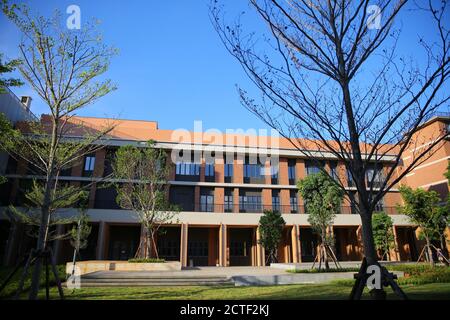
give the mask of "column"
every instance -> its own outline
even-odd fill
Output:
[[[394,239],[394,249],[391,249],[389,253],[391,260],[396,261],[400,261],[399,254],[398,244],[397,235],[397,231],[395,226],[392,226],[393,233]]]
[[[183,267],[187,267],[188,263],[188,224],[186,223],[182,223],[181,226],[180,254],[181,266]]]
[[[194,189],[194,211],[199,212],[200,210],[200,186],[195,186]]]
[[[104,260],[105,258],[105,251],[106,241],[105,241],[107,230],[107,226],[105,222],[104,221],[100,221],[99,226],[98,236],[97,243],[96,260]]]
[[[62,244],[62,240],[55,240],[53,244],[53,249],[52,247],[53,253],[53,260],[55,264],[58,264],[61,251]],[[57,236],[63,235],[65,230],[65,226],[61,224],[58,224],[56,227],[56,232]]]
[[[239,213],[239,188],[234,188],[233,193],[233,212],[235,213]]]
[[[300,245],[298,229],[298,225],[293,225],[291,231],[292,254],[292,262],[295,263],[299,263],[301,255],[300,254]]]
[[[289,185],[288,170],[288,159],[286,158],[280,158],[279,161],[279,184],[282,185]]]
[[[280,192],[280,198],[281,212],[284,213],[291,213],[290,208],[290,189],[281,189]]]
[[[263,210],[272,210],[272,189],[262,189],[262,200]]]
[[[258,262],[257,266],[265,266],[265,253],[264,248],[259,242],[261,238],[260,229],[260,227],[258,226],[256,231],[257,247],[257,262]]]
[[[239,159],[239,157],[238,157],[234,160],[233,171],[233,182],[236,183],[243,183],[243,159]]]
[[[220,225],[219,234],[219,265],[223,267],[228,266],[228,262],[227,245],[227,226],[223,224]]]
[[[224,207],[224,188],[222,187],[216,187],[214,190],[214,204],[215,204],[214,208],[214,212],[225,212]]]

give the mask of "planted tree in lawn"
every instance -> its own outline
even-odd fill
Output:
[[[108,69],[110,59],[117,51],[103,44],[94,24],[86,24],[79,30],[68,30],[64,24],[64,20],[58,12],[51,18],[30,14],[26,6],[11,8],[3,1],[2,10],[16,25],[23,35],[19,48],[21,63],[18,68],[23,78],[48,107],[48,115],[42,117],[41,122],[29,122],[21,125],[23,139],[18,139],[12,144],[5,143],[11,156],[26,163],[34,175],[43,177],[33,185],[34,198],[40,200],[36,202],[37,234],[37,243],[29,258],[34,262],[29,299],[36,299],[39,288],[43,254],[48,251],[49,229],[53,215],[63,205],[67,205],[73,197],[81,192],[79,187],[62,185],[59,177],[61,170],[68,169],[82,161],[83,157],[103,147],[95,142],[106,138],[113,127],[111,124],[94,128],[74,118],[81,109],[95,102],[115,88],[109,80],[99,79]]]
[[[74,250],[72,262],[72,271],[71,275],[73,276],[75,273],[76,263],[77,257],[80,257],[80,250],[86,248],[88,244],[88,238],[91,232],[92,227],[89,223],[89,216],[88,216],[85,208],[81,207],[79,210],[81,211],[76,222],[75,226],[71,229],[70,234],[70,242]]]
[[[260,236],[259,243],[264,247],[266,256],[266,264],[275,263],[278,261],[278,247],[281,241],[282,237],[282,232],[284,227],[286,223],[281,214],[277,211],[268,210],[264,210],[264,214],[260,217],[259,224]]]
[[[347,186],[344,174],[338,174],[338,182],[361,217],[364,254],[367,264],[379,267],[372,229],[372,214],[380,200],[410,172],[429,158],[449,134],[443,131],[435,132],[433,137],[426,138],[416,133],[421,123],[430,118],[434,112],[448,105],[450,94],[448,87],[450,72],[450,37],[448,23],[448,1],[423,3],[404,0],[323,1],[319,0],[306,1],[250,0],[251,14],[258,16],[268,32],[259,37],[258,30],[246,30],[245,22],[246,12],[235,23],[229,24],[224,19],[224,7],[215,0],[211,0],[211,20],[227,50],[237,59],[252,82],[261,94],[260,98],[249,95],[245,88],[238,88],[243,106],[287,139],[301,152],[313,162],[331,156],[343,164],[354,183],[356,197]],[[408,47],[400,54],[396,48],[401,35],[401,28],[414,27],[418,17],[428,18],[426,37],[408,38]],[[370,170],[384,172],[384,180],[377,174],[366,175]],[[389,160],[390,164],[381,170],[381,160]],[[407,152],[409,161],[399,165]],[[414,58],[419,55],[420,63],[414,63]],[[380,288],[378,297],[385,296]]]
[[[329,268],[329,257],[337,264],[337,261],[331,248],[335,245],[333,235],[328,231],[332,228],[335,217],[340,211],[341,206],[344,194],[342,190],[334,180],[324,173],[320,172],[316,174],[312,174],[299,181],[297,185],[300,194],[304,200],[306,213],[308,214],[308,221],[313,229],[320,236],[320,246],[315,261],[319,261],[319,271],[323,262],[327,271]]]
[[[441,225],[443,219],[447,219],[446,223],[448,226],[448,212],[446,217],[442,216],[446,213],[439,207],[440,199],[438,193],[434,191],[427,191],[421,188],[415,189],[405,186],[401,186],[400,191],[404,204],[400,209],[401,212],[409,217],[410,221],[419,227],[419,239],[425,240],[425,245],[419,259],[419,260],[426,250],[426,258],[429,262],[431,266],[434,266],[433,248],[436,249],[432,243],[433,240],[440,240],[443,235]]]
[[[377,250],[381,252],[381,259],[390,259],[390,250],[395,249],[395,243],[393,229],[393,221],[391,217],[384,212],[375,212],[372,217],[372,223],[374,238],[375,245]]]
[[[129,145],[120,147],[117,151],[112,164],[114,177],[116,180],[115,187],[118,193],[116,200],[119,205],[125,209],[133,210],[137,216],[142,226],[143,232],[137,254],[139,254],[141,258],[148,259],[154,254],[159,258],[155,238],[161,226],[165,224],[173,223],[179,211],[179,209],[168,202],[168,181],[171,167],[167,161],[167,156],[164,150],[156,147],[154,141],[149,141],[145,147],[138,147]]]

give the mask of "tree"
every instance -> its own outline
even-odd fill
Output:
[[[405,186],[401,186],[400,192],[404,202],[404,206],[400,208],[401,212],[409,217],[410,221],[415,224],[420,228],[419,239],[423,239],[426,243],[424,249],[427,253],[427,259],[430,263],[431,266],[434,266],[434,261],[432,248],[433,248],[431,241],[436,240],[440,240],[442,235],[441,232],[442,210],[440,210],[439,205],[440,199],[437,192],[433,191],[427,191],[420,188],[414,190],[412,188]]]
[[[40,191],[35,187],[34,193],[40,194],[38,235],[36,248],[32,253],[35,262],[32,277],[29,298],[36,299],[39,288],[39,283],[42,266],[42,254],[47,251],[49,224],[52,212],[56,212],[58,205],[80,191],[77,187],[66,188],[59,180],[59,174],[62,170],[70,168],[80,162],[87,155],[103,147],[97,141],[105,139],[114,126],[108,124],[100,128],[88,127],[75,117],[79,111],[115,89],[110,80],[99,80],[108,69],[110,58],[116,53],[115,49],[104,45],[93,24],[86,24],[79,30],[68,30],[61,22],[61,16],[58,12],[51,18],[30,14],[26,6],[8,6],[4,0],[1,9],[21,31],[23,35],[19,49],[23,63],[18,66],[21,75],[48,107],[49,113],[38,123],[30,122],[22,125],[23,138],[15,141],[15,147],[7,150],[12,157],[25,162],[35,175],[45,177],[39,182]]]
[[[85,209],[80,209],[81,213],[78,217],[78,219],[75,226],[71,229],[70,234],[70,242],[74,250],[72,264],[72,277],[75,273],[75,269],[76,259],[80,254],[80,250],[86,248],[88,244],[88,238],[91,232],[92,228],[89,223],[89,217],[87,214]]]
[[[296,148],[313,161],[318,161],[326,157],[333,157],[345,165],[356,189],[356,198],[351,195],[341,174],[337,181],[361,216],[364,253],[368,265],[378,265],[372,229],[372,214],[377,204],[390,189],[401,181],[403,177],[425,161],[442,143],[447,135],[444,131],[435,133],[428,141],[416,133],[421,123],[430,118],[435,111],[446,106],[450,98],[450,92],[447,88],[450,74],[450,39],[447,18],[448,11],[447,2],[427,2],[427,7],[418,7],[421,3],[405,0],[322,1],[318,0],[306,1],[250,0],[251,13],[260,18],[268,30],[260,38],[255,30],[246,32],[242,17],[233,24],[225,22],[222,6],[214,0],[211,6],[211,21],[229,53],[240,63],[246,74],[261,94],[260,100],[242,88],[238,90],[243,106],[291,142]],[[413,39],[408,38],[410,51],[405,54],[397,51],[398,40],[402,34],[399,26],[415,24],[417,20],[412,15],[430,16],[427,32],[433,28],[435,37],[418,37],[417,46],[411,46]],[[382,159],[390,159],[390,164],[380,171],[379,166]],[[401,166],[401,159],[408,150],[409,161]],[[414,63],[414,59],[405,55],[420,56],[420,63]],[[404,13],[411,14],[404,22],[399,21]],[[378,174],[367,174],[376,169]]]
[[[334,259],[331,249],[334,244],[333,236],[327,231],[332,228],[335,217],[340,211],[341,206],[344,194],[342,190],[334,180],[324,173],[320,172],[318,173],[309,175],[298,182],[297,186],[305,204],[305,209],[308,214],[308,221],[313,229],[320,237],[320,247],[317,258],[320,260],[319,270],[323,259],[327,271],[329,268],[328,258],[330,255]]]
[[[149,141],[145,147],[140,148],[129,145],[120,147],[117,151],[112,163],[114,178],[121,182],[114,183],[117,191],[117,196],[116,201],[122,208],[132,210],[135,212],[143,228],[143,233],[138,250],[142,258],[151,258],[154,252],[159,259],[155,238],[161,226],[172,222],[180,210],[168,202],[168,182],[171,167],[167,161],[167,156],[164,150],[156,148],[154,141]]]
[[[282,232],[284,227],[286,223],[281,215],[278,211],[265,210],[259,221],[260,236],[259,243],[264,247],[266,255],[266,264],[275,263],[278,261],[278,247],[282,238]]]
[[[0,53],[0,75],[7,73],[13,72],[20,64],[21,62],[19,59],[15,59],[7,61],[3,61],[3,54]],[[23,83],[20,79],[16,78],[8,78],[0,77],[0,94],[2,94],[6,92],[5,88],[3,87],[15,87],[23,85]]]
[[[0,151],[2,151],[10,149],[14,146],[14,141],[16,141],[20,136],[20,131],[13,128],[13,127],[10,121],[6,118],[5,114],[1,113],[0,114]],[[4,184],[7,180],[4,176],[0,176],[0,184]]]
[[[374,238],[376,249],[380,251],[383,260],[386,256],[389,260],[389,254],[390,250],[395,248],[395,243],[393,229],[393,221],[391,217],[384,212],[375,212],[372,217],[372,223]]]

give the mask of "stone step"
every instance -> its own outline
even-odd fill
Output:
[[[135,282],[85,282],[81,281],[81,287],[139,287],[162,286],[234,286],[234,283],[232,281],[212,282],[203,282],[199,281],[193,282],[190,281],[186,282],[153,282],[149,281]]]

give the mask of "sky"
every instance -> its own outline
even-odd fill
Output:
[[[132,0],[124,1],[40,0],[24,1],[31,9],[45,15],[50,14],[54,9],[58,9],[64,14],[68,5],[75,4],[80,7],[82,23],[93,17],[101,20],[100,30],[103,34],[106,43],[119,49],[119,55],[113,58],[107,75],[119,88],[78,113],[83,116],[108,117],[157,121],[160,129],[174,129],[181,128],[192,130],[196,120],[203,120],[203,130],[212,128],[222,130],[244,128],[263,129],[267,127],[240,104],[236,84],[250,91],[250,95],[258,93],[246,76],[238,62],[226,51],[211,23],[208,10],[209,0],[188,0],[156,1]],[[0,19],[0,50],[7,58],[11,59],[19,56],[17,46],[20,39],[20,33],[14,25],[1,14]],[[48,110],[40,99],[28,86],[12,89],[18,96],[29,95],[33,98],[32,111],[38,115]],[[406,41],[401,45],[401,49],[414,53],[412,48],[408,46],[408,39],[417,37],[416,32],[426,29],[427,21],[416,20],[406,35]],[[240,12],[249,9],[246,1],[225,1],[228,18],[233,18]],[[261,30],[263,24],[257,19],[250,19],[246,27]]]

